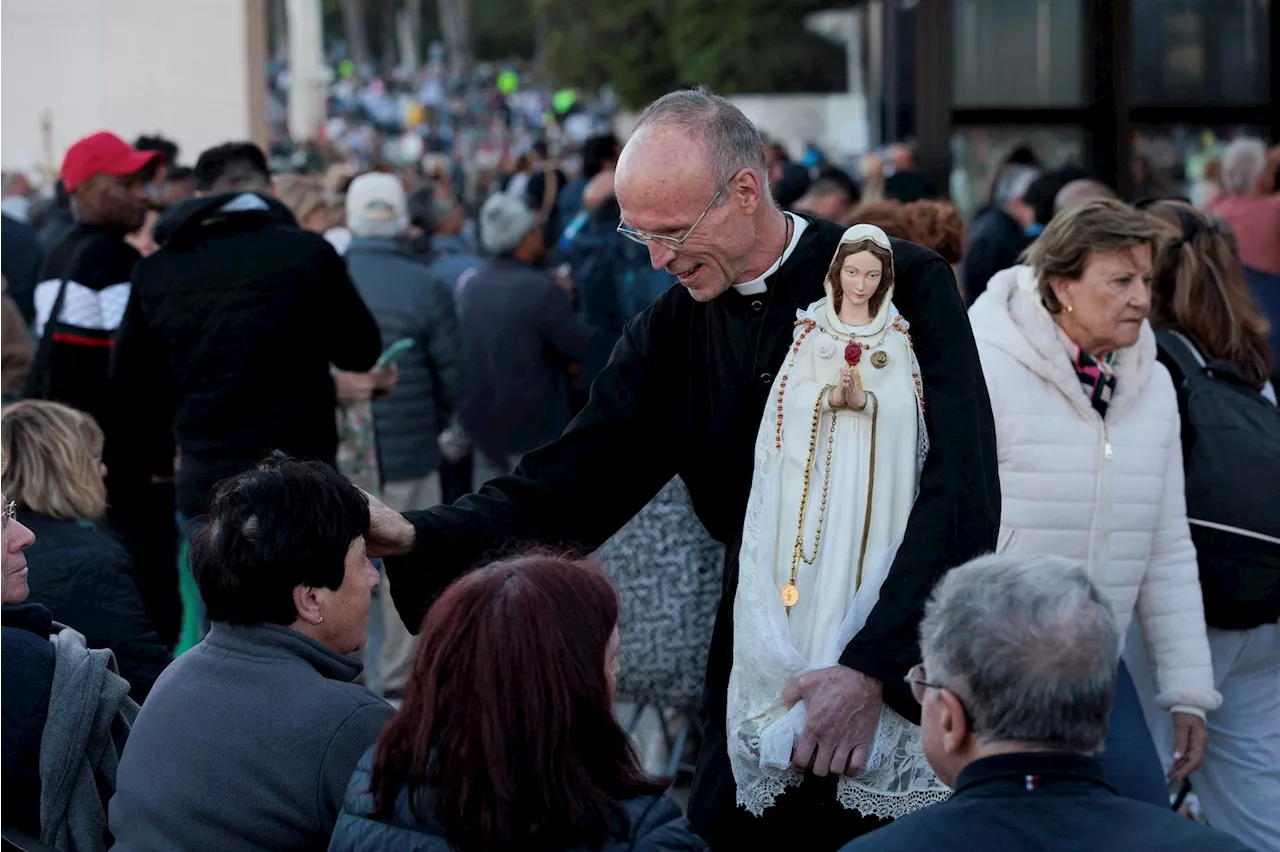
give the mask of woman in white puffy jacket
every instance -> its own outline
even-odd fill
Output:
[[[1176,734],[1171,780],[1186,778],[1203,759],[1206,740],[1204,716],[1222,702],[1214,683],[1196,560],[1186,517],[1179,416],[1175,392],[1167,370],[1157,362],[1155,336],[1146,320],[1151,304],[1152,255],[1161,231],[1146,214],[1109,199],[1094,199],[1061,211],[1027,252],[1029,264],[999,272],[969,312],[996,420],[1002,511],[998,550],[1010,554],[1052,553],[1079,560],[1110,600],[1123,633],[1136,613],[1156,668],[1159,706],[1171,713]],[[1129,674],[1121,664],[1106,751],[1099,756],[1113,785],[1123,794],[1168,807],[1168,789]]]

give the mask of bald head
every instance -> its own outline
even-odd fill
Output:
[[[615,192],[625,226],[637,232],[649,248],[652,265],[675,274],[695,299],[705,301],[716,297],[734,283],[746,279],[778,258],[787,224],[770,195],[761,138],[755,127],[738,108],[722,98],[700,89],[670,93],[648,107],[620,156],[615,174]]]
[[[751,169],[764,176],[766,172],[764,149],[759,131],[736,106],[725,99],[700,89],[674,91],[653,102],[641,115],[633,141],[647,131],[676,131],[685,141],[699,148],[718,185],[724,186],[744,169]]]
[[[1067,207],[1089,199],[1099,198],[1118,199],[1117,195],[1109,186],[1096,180],[1090,179],[1080,179],[1069,182],[1059,190],[1054,201],[1054,215]]]

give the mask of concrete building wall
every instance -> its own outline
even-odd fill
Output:
[[[56,169],[67,147],[82,136],[105,128],[131,140],[141,134],[160,133],[181,145],[183,162],[190,165],[201,150],[224,141],[249,138],[263,145],[266,140],[265,110],[266,0],[5,0],[0,8],[0,162],[6,170]]]

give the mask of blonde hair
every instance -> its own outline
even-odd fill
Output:
[[[1117,200],[1108,198],[1093,198],[1068,207],[1056,214],[1040,236],[1024,253],[1023,260],[1031,265],[1036,273],[1041,300],[1051,314],[1061,313],[1063,307],[1052,287],[1053,279],[1078,280],[1083,276],[1089,260],[1094,253],[1107,253],[1143,245],[1150,247],[1154,259],[1162,241],[1163,228],[1152,217]]]
[[[0,441],[6,463],[2,483],[4,494],[21,509],[65,520],[102,517],[107,507],[105,481],[99,468],[104,436],[95,420],[87,414],[58,403],[30,399],[7,407],[0,418]]]

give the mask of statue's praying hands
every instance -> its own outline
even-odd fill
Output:
[[[833,408],[843,408],[855,410],[862,410],[866,403],[866,395],[864,391],[858,388],[854,376],[854,367],[850,366],[841,367],[839,382],[832,391],[831,402]]]

